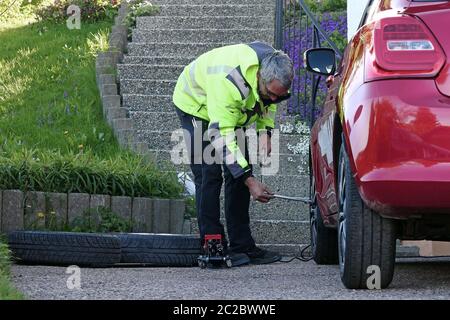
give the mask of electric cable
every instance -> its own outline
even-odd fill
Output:
[[[311,244],[301,250],[300,255],[295,256],[287,260],[281,260],[278,262],[285,263],[290,263],[295,260],[298,260],[304,262],[308,262],[312,260],[314,258],[311,256],[306,257],[305,254],[306,250],[310,248],[311,246]]]

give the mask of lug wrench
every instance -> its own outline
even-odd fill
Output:
[[[293,197],[281,195],[279,195],[276,194],[272,196],[275,198],[284,200],[291,201],[301,202],[307,204],[312,204],[312,202],[310,199],[302,197]]]
[[[302,197],[293,197],[275,194],[275,195],[272,196],[277,199],[289,201],[301,202],[305,204],[311,204],[313,203],[310,199]],[[264,150],[263,151],[263,158],[259,165],[262,170],[263,166],[263,163],[265,163],[267,157],[266,156]],[[262,174],[260,174],[260,182],[263,183]]]

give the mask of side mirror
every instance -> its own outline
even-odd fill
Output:
[[[334,50],[329,48],[316,48],[308,50],[304,53],[304,66],[307,71],[317,74],[327,76],[334,75],[336,68],[336,54]]]

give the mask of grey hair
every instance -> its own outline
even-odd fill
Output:
[[[283,87],[287,89],[291,87],[294,76],[294,72],[293,63],[290,57],[282,51],[276,50],[271,54],[264,58],[261,63],[260,71],[260,75],[263,81],[267,84],[275,80],[280,81]]]

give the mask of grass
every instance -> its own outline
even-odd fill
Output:
[[[11,284],[9,280],[10,268],[10,253],[6,244],[0,238],[0,300],[19,300],[24,299],[24,296],[14,288]]]
[[[119,153],[119,147],[109,126],[103,121],[100,100],[95,79],[95,54],[106,47],[110,21],[91,24],[83,24],[81,30],[70,30],[64,25],[54,25],[43,23],[38,23],[7,29],[0,31],[0,41],[2,48],[0,56],[0,142],[50,151],[57,149],[62,151],[75,152],[82,148],[94,150],[96,154],[107,156]]]
[[[40,173],[39,184],[32,186],[36,192],[50,185],[45,179],[54,179],[59,175],[63,178],[72,174],[78,179],[68,179],[74,183],[98,176],[97,168],[106,178],[106,183],[111,183],[113,191],[118,185],[144,185],[147,193],[140,196],[151,196],[155,194],[176,196],[180,194],[181,188],[176,182],[176,177],[163,174],[153,165],[141,166],[142,157],[120,148],[112,130],[103,118],[101,103],[95,77],[95,59],[98,52],[108,49],[108,35],[113,21],[102,21],[94,23],[81,23],[81,30],[69,30],[65,24],[53,24],[46,22],[36,22],[29,15],[0,23],[0,163],[12,172],[21,173],[10,177],[2,176],[2,183],[19,184],[30,179],[31,174],[24,178],[22,172],[31,172],[25,164],[34,168],[33,172]],[[9,252],[4,242],[0,242],[0,299],[20,299],[24,297],[12,287],[8,279],[10,260]],[[70,169],[84,167],[83,171]],[[109,171],[105,174],[105,164]],[[81,183],[73,189],[77,190]],[[132,179],[130,184],[125,181]]]
[[[174,174],[163,174],[153,165],[141,165],[142,157],[120,148],[109,125],[104,121],[100,99],[95,77],[95,59],[98,52],[108,49],[108,34],[113,21],[104,21],[93,23],[82,23],[80,30],[69,30],[64,23],[56,24],[41,22],[30,23],[28,17],[20,24],[17,20],[0,30],[0,42],[2,46],[0,53],[0,164],[20,173],[31,164],[36,172],[54,172],[61,172],[61,182],[64,177],[79,176],[78,172],[87,177],[84,181],[91,180],[92,177],[102,175],[105,179],[100,179],[103,185],[113,184],[134,186],[123,190],[133,190],[133,194],[125,194],[119,189],[120,195],[136,196],[134,180],[140,187],[139,196],[179,197],[181,190]],[[29,189],[36,191],[65,192],[76,191],[85,192],[96,188],[87,183],[88,187],[78,185],[62,190]],[[12,174],[9,178],[3,173],[2,185],[22,186]],[[52,186],[54,181],[48,181],[49,175],[41,174],[37,185]],[[54,164],[62,164],[70,173],[60,171],[61,166],[54,167]],[[28,161],[26,165],[16,160],[12,165],[9,159]],[[72,159],[70,167],[66,166],[68,158]],[[47,163],[43,158],[50,159]],[[74,179],[71,184],[77,184]]]

